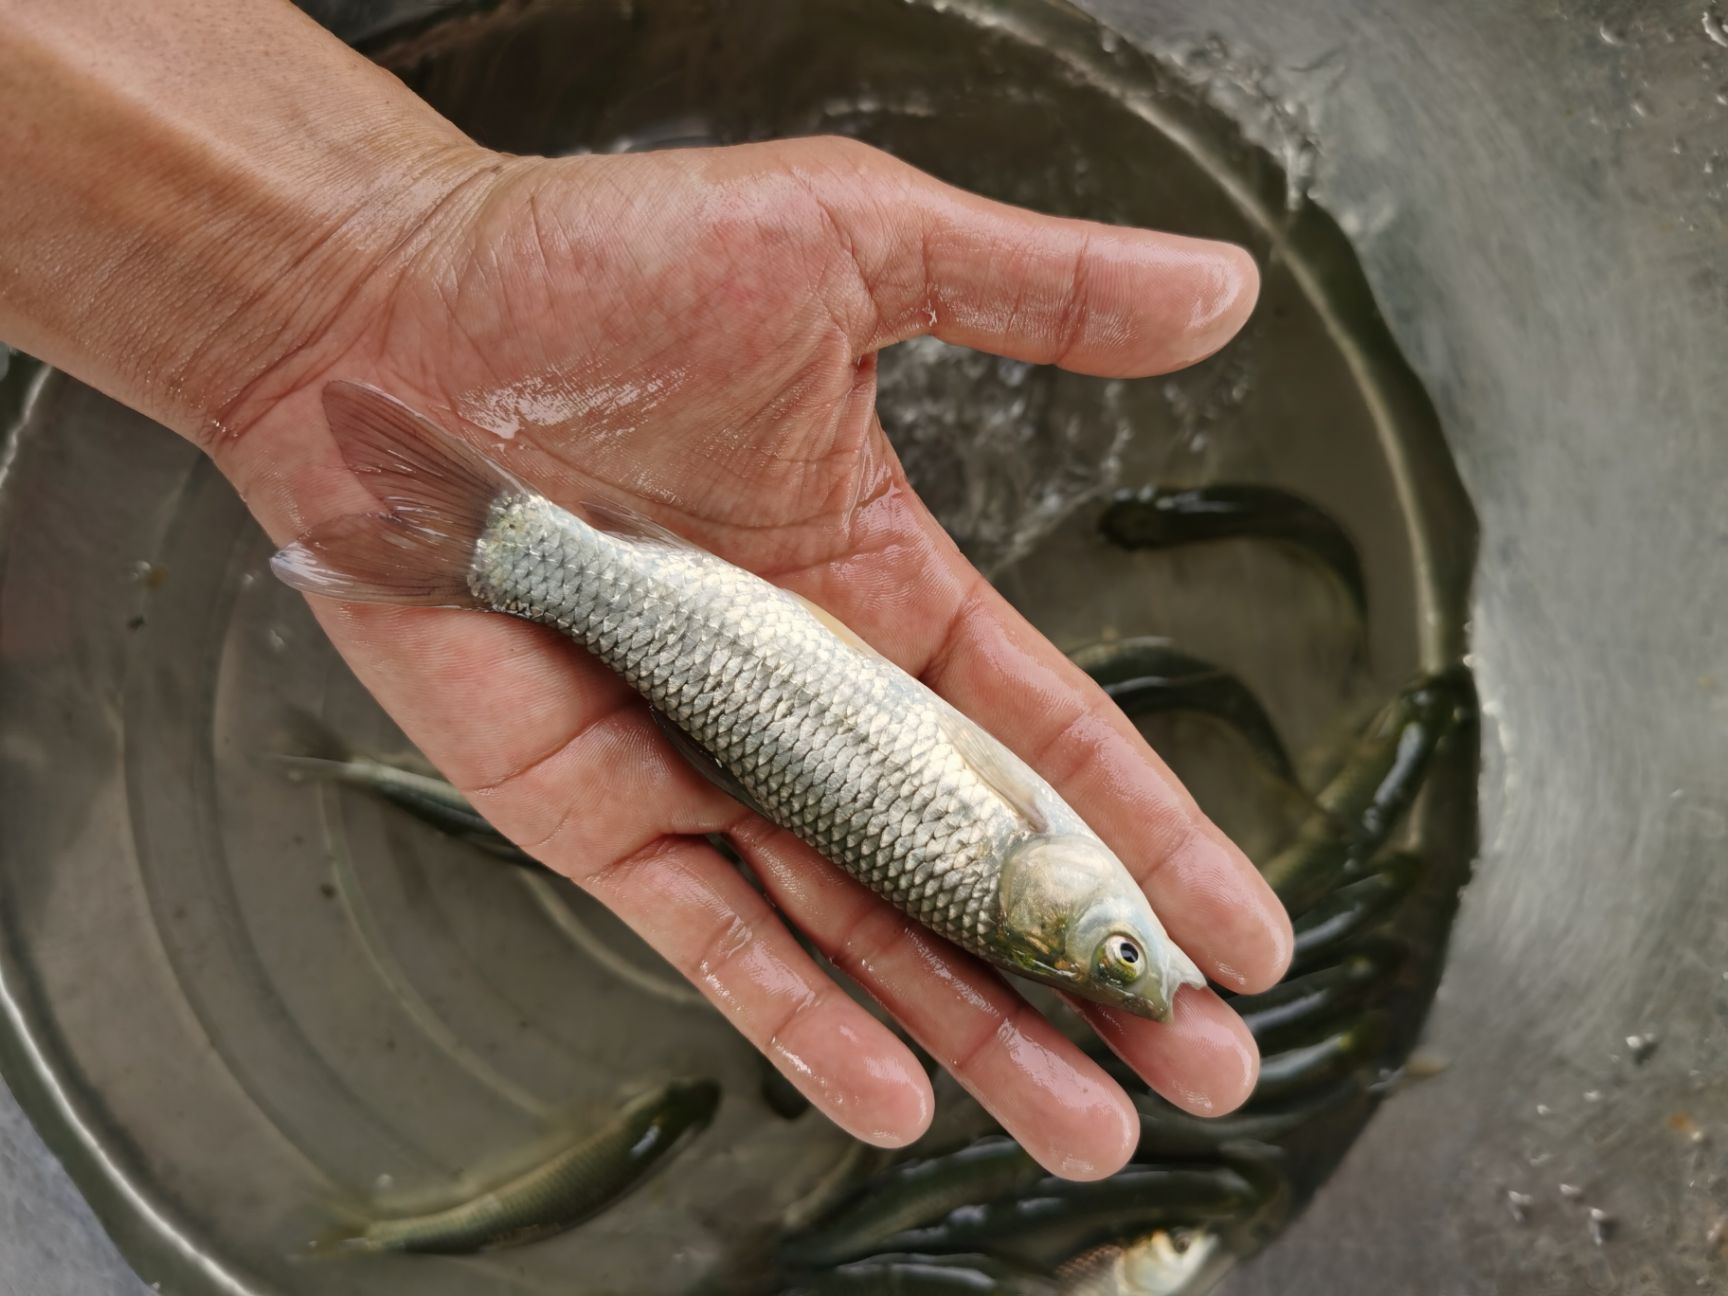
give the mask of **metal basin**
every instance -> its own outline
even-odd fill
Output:
[[[1297,746],[1469,641],[1485,713],[1481,846],[1426,1043],[1447,1069],[1335,1136],[1317,1200],[1227,1291],[1673,1292],[1724,1278],[1706,1236],[1728,1207],[1712,1133],[1725,1119],[1728,789],[1719,499],[1728,467],[1717,411],[1728,326],[1722,139],[1728,54],[1692,7],[1510,14],[1490,5],[1278,5],[1088,4],[1104,31],[1053,5],[526,5],[423,21],[364,5],[327,15],[488,144],[531,151],[650,147],[825,129],[860,133],[968,186],[1042,207],[1242,239],[1268,263],[1263,319],[1240,347],[1174,384],[1087,384],[914,350],[885,364],[885,407],[909,462],[971,432],[968,486],[937,506],[1017,601],[1066,647],[1103,635],[1162,632],[1239,667]],[[672,1290],[728,1267],[744,1182],[766,1217],[811,1190],[844,1151],[838,1134],[764,1111],[747,1052],[605,918],[565,890],[497,871],[353,800],[287,787],[260,757],[309,709],[376,745],[392,739],[290,596],[257,577],[265,548],[222,483],[178,443],[74,384],[49,378],[5,459],[0,635],[0,855],[9,1081],[144,1277],[187,1291],[477,1291]],[[624,1079],[670,1065],[718,1073],[730,1095],[703,1155],[585,1229],[540,1248],[441,1267],[312,1267],[289,1257],[329,1201],[384,1185],[427,1190],[610,1100]],[[1319,498],[1361,537],[1375,608],[1361,652],[1317,587],[1280,556],[1242,549],[1161,564],[1099,550],[1090,523],[1111,484],[1235,475],[1275,478]],[[1415,828],[1454,887],[1470,854],[1473,767],[1447,769]],[[1188,772],[1223,818],[1240,812],[1217,754],[1195,740]],[[1057,481],[1046,511],[991,503]],[[1008,457],[1000,436],[1036,425]]]

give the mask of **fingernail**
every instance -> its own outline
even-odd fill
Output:
[[[1079,1154],[1071,1148],[1053,1149],[1054,1154],[1038,1158],[1053,1173],[1073,1181],[1094,1181],[1107,1178],[1121,1170],[1132,1156],[1139,1138],[1139,1121],[1129,1100],[1119,1089],[1120,1100],[1117,1106],[1117,1128],[1113,1145],[1108,1145],[1101,1137],[1089,1156]]]
[[[1211,242],[1199,244],[1191,268],[1194,285],[1194,297],[1185,332],[1185,363],[1194,363],[1216,353],[1238,333],[1253,311],[1259,292],[1259,270],[1253,258],[1244,248],[1224,243]]]

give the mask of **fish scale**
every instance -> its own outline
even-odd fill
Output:
[[[894,667],[836,638],[801,601],[698,549],[628,540],[593,529],[537,498],[515,497],[499,501],[478,548],[471,584],[475,596],[494,608],[556,627],[589,649],[708,752],[766,814],[910,915],[958,943],[981,952],[993,915],[993,859],[1027,828],[956,752],[928,705],[913,705]],[[644,618],[644,608],[672,606],[702,608],[699,616]]]
[[[382,393],[340,381],[325,388],[325,406],[337,444],[384,511],[333,518],[276,554],[271,567],[288,583],[311,594],[356,601],[489,609],[552,626],[587,648],[643,696],[719,768],[715,778],[916,920],[1002,967],[1144,1016],[1167,1020],[1176,990],[1205,981],[1191,960],[1172,943],[1128,869],[1050,786],[996,740],[819,608],[604,503],[567,512]]]

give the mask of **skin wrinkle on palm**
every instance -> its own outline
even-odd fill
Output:
[[[811,140],[618,157],[505,158],[474,146],[402,87],[281,3],[169,0],[144,16],[81,0],[45,7],[0,0],[0,71],[17,80],[0,147],[19,183],[1,192],[0,335],[203,443],[277,543],[370,499],[325,433],[318,400],[326,380],[361,380],[435,414],[557,500],[620,492],[674,531],[822,605],[1037,767],[1142,880],[1172,935],[1221,984],[1254,991],[1281,976],[1293,939],[1282,908],[1101,691],[978,578],[907,486],[874,416],[873,350],[918,334],[1099,375],[1149,376],[1191,363],[1224,345],[1253,307],[1257,274],[1245,252],[1204,241],[1037,216],[958,192],[851,140]],[[785,928],[789,919],[832,957],[869,932],[857,979],[1047,1167],[1080,1179],[1111,1174],[1132,1152],[1136,1122],[1123,1090],[991,970],[926,935],[785,833],[735,833],[765,899],[701,838],[737,826],[737,806],[684,766],[615,679],[537,627],[463,612],[340,606],[315,609],[339,651],[415,742],[501,830],[592,891],[678,965],[693,969],[723,933],[743,931],[744,945],[711,966],[702,989],[824,1111],[858,1136],[893,1145],[918,1136],[931,1118],[930,1082],[908,1049],[831,983]],[[1223,1113],[1252,1089],[1257,1054],[1238,1018],[1209,991],[1184,991],[1168,1026],[1081,1008],[1125,1061],[1180,1106]],[[566,394],[552,374],[576,376],[588,398],[580,424],[538,421]],[[468,409],[517,423],[513,439],[473,421]],[[179,220],[186,193],[204,196],[208,220]]]

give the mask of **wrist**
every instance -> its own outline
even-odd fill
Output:
[[[386,74],[352,53],[285,4],[167,0],[145,12],[79,0],[12,13],[0,0],[0,92],[9,102],[0,124],[0,230],[0,336],[192,436],[242,421],[343,338],[401,269],[460,224],[466,203],[482,201],[498,163]]]
[[[161,386],[177,392],[176,428],[209,445],[237,436],[275,402],[351,350],[388,304],[402,276],[460,235],[472,213],[486,200],[504,166],[495,154],[437,132],[399,129],[369,133],[365,140],[325,145],[306,158],[307,170],[284,182],[269,181],[228,207],[222,226],[207,228],[185,244],[191,273],[226,255],[225,281],[193,318],[181,318],[143,341],[141,355],[156,364]]]

